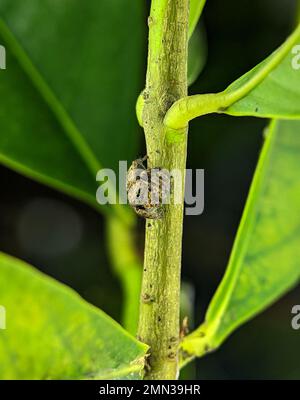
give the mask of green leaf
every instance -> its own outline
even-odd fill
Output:
[[[287,291],[298,283],[300,278],[299,260],[300,256],[299,235],[300,231],[299,216],[300,192],[299,178],[300,172],[300,121],[273,121],[266,133],[266,139],[260,157],[243,215],[225,275],[218,289],[209,306],[204,323],[183,341],[182,348],[190,354],[200,356],[218,347],[235,329],[274,302]]]
[[[114,321],[104,313],[84,301],[74,291],[44,275],[25,263],[0,252],[0,304],[6,308],[6,330],[0,330],[0,379],[134,379],[138,379],[143,368],[145,354],[147,350],[147,346],[139,342],[125,331]]]
[[[258,117],[270,117],[280,119],[300,119],[300,70],[293,68],[295,53],[295,47],[300,41],[300,23],[295,30],[282,45],[270,56],[264,61],[232,84],[228,88],[221,92],[188,96],[179,100],[173,104],[166,114],[164,121],[165,125],[173,130],[181,129],[187,126],[188,122],[197,117],[212,113],[225,113],[231,115],[250,115]],[[299,54],[297,63],[300,65]]]
[[[28,176],[87,201],[95,204],[96,172],[100,167],[117,169],[118,160],[130,160],[135,157],[138,145],[138,135],[134,114],[134,105],[139,86],[142,48],[143,44],[143,3],[125,0],[76,2],[62,1],[54,4],[52,0],[0,0],[0,42],[5,45],[7,52],[7,69],[0,72],[0,94],[2,101],[0,119],[0,162]]]
[[[225,95],[233,95],[238,91],[244,90],[253,81],[263,79],[249,92],[245,91],[245,95],[235,102],[224,111],[227,114],[237,116],[253,116],[267,118],[294,119],[300,119],[300,62],[299,49],[297,53],[295,45],[277,66],[271,72],[264,76],[263,70],[274,60],[276,52],[232,84],[224,91]],[[299,41],[300,46],[300,30],[298,30],[298,35],[295,42]],[[299,69],[295,68],[298,63]]]
[[[189,23],[189,29],[188,33],[190,39],[191,38],[201,15],[206,2],[206,0],[190,0],[190,4]]]
[[[12,56],[11,52],[7,49],[7,59],[8,69],[0,72],[0,97],[5,100],[1,101],[0,116],[0,162],[22,174],[38,181],[44,183],[93,205],[95,204],[96,182],[86,164],[63,131],[53,114],[49,111],[47,106]]]
[[[196,81],[204,67],[207,59],[207,46],[205,34],[203,27],[202,29],[196,29],[193,34],[189,41],[188,56],[188,85],[190,86]]]

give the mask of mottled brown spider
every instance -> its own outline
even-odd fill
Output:
[[[151,219],[161,219],[164,214],[164,210],[163,206],[167,201],[170,189],[170,178],[168,172],[159,168],[155,168],[149,169],[144,166],[144,162],[147,158],[147,156],[134,160],[127,173],[127,179],[126,186],[129,203],[138,215],[144,218]]]

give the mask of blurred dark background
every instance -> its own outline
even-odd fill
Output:
[[[0,232],[1,238],[1,250],[26,260],[46,273],[71,286],[85,298],[120,321],[122,295],[119,283],[111,271],[104,239],[104,220],[99,214],[81,203],[27,179],[1,166]],[[190,290],[195,294],[194,307],[194,324],[202,322],[206,308],[224,272],[241,215],[262,142],[262,132],[268,121],[254,119],[212,115],[193,121],[190,128],[188,168],[205,168],[205,210],[202,216],[185,217],[183,252],[183,281],[189,283]],[[294,26],[296,1],[290,0],[227,0],[208,0],[203,17],[208,43],[208,58],[206,66],[200,77],[190,89],[190,93],[212,92],[221,90],[264,58],[284,40]],[[218,351],[197,361],[188,372],[189,378],[216,379],[300,379],[300,332],[292,330],[290,323],[292,305],[300,303],[300,287],[291,292],[262,314],[236,331]],[[143,232],[143,221],[139,222],[139,243],[142,254]],[[139,155],[145,153],[142,131]],[[145,34],[145,52],[141,57],[146,55],[147,38]],[[141,73],[141,83],[145,72],[145,68]],[[148,13],[145,8],[145,22]]]

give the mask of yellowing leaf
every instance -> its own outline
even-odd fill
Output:
[[[144,357],[148,347],[131,336],[106,314],[85,302],[74,291],[42,274],[24,262],[0,252],[0,305],[6,308],[6,330],[0,330],[0,379],[140,379],[144,363]]]

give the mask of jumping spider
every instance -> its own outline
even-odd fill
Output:
[[[149,169],[144,166],[144,161],[149,157],[145,156],[145,157],[134,160],[127,173],[127,179],[126,186],[129,203],[138,215],[144,218],[151,219],[162,219],[164,212],[163,206],[167,201],[170,190],[170,177],[167,171],[160,168],[155,168]]]

